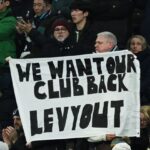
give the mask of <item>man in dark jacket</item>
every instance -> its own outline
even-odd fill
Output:
[[[33,28],[34,28],[39,32],[42,34],[45,34],[45,29],[51,24],[51,20],[54,16],[53,12],[52,11],[51,0],[33,0],[33,4],[34,16],[31,20],[27,20],[27,18],[26,18],[22,20],[18,20],[16,28],[19,34],[21,35],[18,35],[18,38],[23,40],[19,42],[22,43],[19,46],[18,50],[18,54],[19,56],[21,52],[22,53],[21,57],[26,56],[24,55],[29,54],[32,48],[32,44],[33,44],[31,39],[22,31],[21,26],[30,21],[31,24]]]
[[[10,150],[28,150],[27,146],[26,145],[26,140],[24,134],[21,120],[18,109],[15,109],[13,113],[13,127],[11,126],[6,127],[8,128],[3,129],[2,133],[3,139],[4,142],[8,145]]]
[[[75,46],[75,54],[85,54],[92,53],[94,51],[93,48],[94,42],[95,44],[96,35],[98,32],[98,24],[97,24],[90,19],[90,13],[91,9],[90,8],[90,4],[88,2],[82,1],[74,1],[71,5],[71,14],[72,20],[74,24],[74,28],[73,32],[76,43]]]
[[[74,46],[74,42],[72,38],[71,31],[71,26],[69,22],[64,18],[57,18],[47,30],[47,36],[43,35],[35,29],[28,23],[26,23],[21,26],[20,26],[24,32],[26,32],[30,38],[31,38],[34,43],[33,49],[32,50],[31,55],[27,56],[28,57],[50,57],[66,56],[71,55],[73,54]]]

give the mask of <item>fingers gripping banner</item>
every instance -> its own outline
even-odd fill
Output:
[[[11,73],[16,99],[20,114],[25,134],[27,141],[45,140],[52,139],[61,139],[85,137],[96,136],[110,133],[114,133],[119,136],[139,136],[139,109],[140,107],[139,92],[140,70],[138,61],[132,53],[126,50],[122,51],[97,54],[92,54],[76,56],[59,57],[55,58],[27,59],[10,59],[10,65]]]

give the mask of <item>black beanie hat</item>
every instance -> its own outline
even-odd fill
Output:
[[[13,117],[16,116],[20,117],[18,109],[15,109],[13,112]]]

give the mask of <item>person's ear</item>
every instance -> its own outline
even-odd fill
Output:
[[[113,46],[112,42],[109,42],[109,48],[112,49],[114,48],[114,44]]]
[[[89,16],[89,12],[87,11],[85,11],[84,14],[85,17]]]

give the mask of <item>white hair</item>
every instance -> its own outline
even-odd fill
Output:
[[[111,32],[107,31],[103,31],[105,32],[101,32],[97,34],[97,37],[102,36],[109,40],[109,42],[110,40],[115,47],[117,44],[117,39],[115,35]]]
[[[115,145],[112,149],[113,150],[131,150],[130,144],[129,146],[127,143],[119,143]]]

